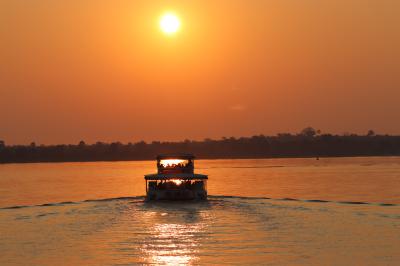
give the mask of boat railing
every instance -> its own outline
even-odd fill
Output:
[[[183,166],[185,167],[177,166],[159,166],[158,169],[158,173],[161,174],[165,174],[182,173],[194,173],[194,167],[192,166]]]
[[[181,181],[177,182],[173,180],[167,180],[159,182],[155,181],[149,181],[147,186],[148,190],[185,190],[185,189],[194,191],[198,190],[202,190],[205,189],[206,185],[206,181],[204,180],[189,180]]]

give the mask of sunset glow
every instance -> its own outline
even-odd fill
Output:
[[[0,139],[9,144],[44,144],[77,143],[83,139],[86,143],[107,142],[172,141],[214,139],[233,136],[237,138],[259,134],[295,133],[309,125],[334,134],[347,132],[364,134],[371,128],[379,133],[400,134],[400,124],[391,122],[400,120],[400,74],[400,48],[399,17],[400,1],[380,0],[373,5],[366,1],[355,0],[341,1],[228,1],[174,1],[69,1],[65,0],[53,1],[37,0],[28,5],[23,1],[5,0],[5,7],[0,8],[0,59]],[[334,109],[335,119],[327,119]]]
[[[175,180],[170,180],[173,182],[177,185],[179,186],[182,182],[182,180],[177,179]]]
[[[204,265],[400,265],[400,0],[290,0],[226,0],[222,1],[108,0],[0,0],[0,265]]]
[[[165,159],[167,160],[162,160],[161,159],[160,164],[164,166],[164,167],[170,165],[168,166],[174,165],[181,164],[179,163],[184,163],[185,161],[186,160],[176,159]]]

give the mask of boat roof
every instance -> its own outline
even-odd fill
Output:
[[[157,160],[172,159],[193,159],[196,157],[192,154],[178,153],[174,154],[161,154],[157,156]]]
[[[208,176],[203,174],[199,174],[183,173],[178,173],[174,174],[151,174],[145,175],[145,179],[148,180],[159,180],[178,179],[192,180],[195,179],[208,179]]]

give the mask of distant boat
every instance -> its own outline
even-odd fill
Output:
[[[144,176],[146,183],[146,200],[207,200],[207,182],[208,176],[206,175],[194,173],[194,161],[195,157],[191,154],[168,154],[157,156],[157,174],[149,174]]]

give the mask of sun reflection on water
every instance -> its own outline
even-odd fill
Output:
[[[147,262],[151,264],[168,265],[190,265],[197,260],[197,256],[199,244],[195,236],[203,230],[203,225],[199,224],[185,224],[163,223],[158,223],[149,229],[152,235],[152,239],[151,243],[143,244],[142,250],[147,256]]]

